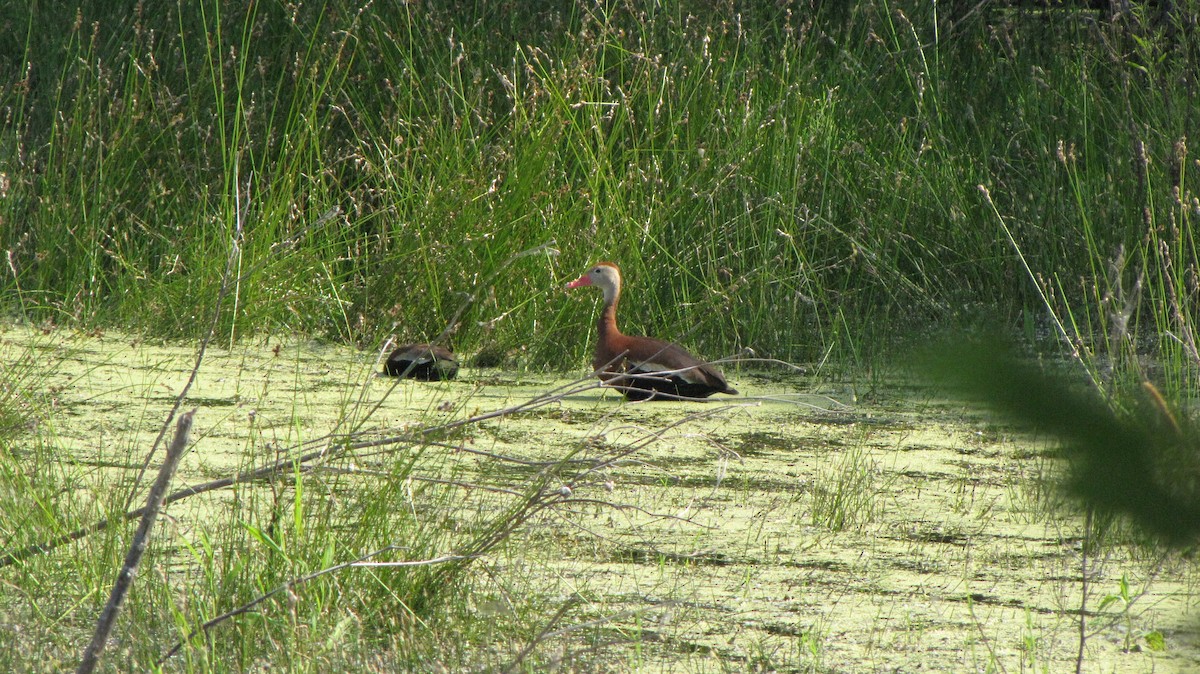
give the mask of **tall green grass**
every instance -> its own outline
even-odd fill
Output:
[[[232,462],[211,464],[218,477],[257,472],[218,489],[185,494],[171,506],[172,517],[161,518],[102,661],[102,671],[148,670],[165,657],[166,671],[239,671],[258,666],[304,671],[416,671],[506,667],[519,644],[545,625],[540,598],[505,593],[523,584],[521,569],[477,570],[529,552],[524,548],[509,549],[509,537],[551,511],[567,506],[570,489],[599,489],[600,471],[637,447],[567,447],[563,458],[536,463],[519,456],[474,449],[472,436],[482,421],[519,413],[514,408],[472,418],[430,405],[423,416],[417,409],[409,427],[377,428],[380,404],[366,402],[376,374],[367,366],[349,373],[338,413],[312,429],[307,406],[294,417],[237,413],[235,448],[223,432],[200,433],[191,452],[234,452]],[[85,448],[58,442],[50,428],[29,429],[31,419],[60,418],[25,402],[38,382],[37,350],[33,344],[0,378],[0,412],[25,413],[26,427],[0,426],[0,562],[8,590],[0,598],[0,668],[13,671],[57,671],[73,667],[125,553],[130,527],[122,525],[133,477],[147,448],[100,423]],[[347,563],[368,555],[371,562],[442,560],[428,565],[351,567]],[[202,407],[214,429],[219,425],[220,405]],[[542,668],[543,654],[528,653],[530,671]],[[258,395],[267,398],[280,382],[267,379]],[[195,477],[176,480],[176,488],[199,485]],[[66,543],[58,537],[82,529],[87,532]],[[334,570],[299,583],[294,580],[329,568]],[[552,404],[559,398],[547,396],[532,406]],[[244,400],[263,402],[247,389]],[[295,353],[297,369],[308,354]]]
[[[37,320],[125,325],[161,335],[192,336],[215,295],[233,244],[241,277],[222,320],[224,335],[291,329],[373,344],[392,332],[404,338],[434,337],[472,292],[475,300],[451,337],[459,348],[502,352],[531,367],[583,363],[593,304],[558,294],[559,286],[597,258],[619,261],[629,282],[624,314],[629,329],[677,337],[713,358],[745,347],[783,358],[868,363],[900,329],[988,318],[1012,325],[1047,308],[1016,259],[1014,241],[1061,313],[1071,313],[1082,339],[1109,332],[1113,261],[1123,249],[1121,276],[1145,278],[1129,323],[1171,362],[1190,361],[1186,339],[1157,338],[1192,310],[1194,158],[1185,141],[1195,130],[1196,36],[1181,24],[1197,7],[1185,2],[1167,23],[1135,14],[1114,23],[1080,10],[1025,12],[991,2],[974,11],[883,0],[839,6],[762,2],[731,9],[688,3],[649,8],[609,4],[297,6],[209,1],[192,5],[140,1],[117,14],[92,4],[45,3],[9,9],[0,40],[6,53],[0,157],[4,173],[0,245],[10,254],[1,289],[8,312]],[[514,253],[551,241],[562,255],[528,257],[493,277]]]

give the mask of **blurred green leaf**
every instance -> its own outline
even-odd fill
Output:
[[[1200,532],[1200,504],[1195,494],[1197,442],[1195,436],[1180,427],[1152,386],[1146,389],[1152,395],[1128,396],[1130,411],[1116,411],[1117,398],[1107,402],[1094,389],[1066,375],[1052,373],[1030,360],[1017,356],[1010,345],[1001,341],[960,339],[942,345],[924,356],[924,370],[963,399],[981,403],[1032,429],[1059,438],[1069,463],[1065,489],[1096,510],[1126,514],[1133,522],[1174,547],[1192,543]]]

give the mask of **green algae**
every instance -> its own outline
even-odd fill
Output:
[[[342,506],[330,523],[352,536],[368,518],[402,516],[376,512],[370,498],[395,491],[447,547],[489,521],[484,515],[505,507],[489,489],[520,490],[539,478],[548,462],[618,452],[622,458],[573,486],[568,497],[525,525],[481,561],[472,604],[509,605],[507,619],[537,624],[571,601],[545,648],[583,671],[1072,671],[1078,643],[1083,518],[1056,507],[1045,486],[1054,469],[1046,446],[959,406],[918,396],[850,406],[843,386],[731,371],[728,378],[746,395],[702,404],[663,402],[631,404],[599,388],[578,391],[538,408],[456,426],[401,451],[357,452],[348,461],[281,481],[260,481],[170,506],[165,552],[176,571],[198,564],[187,550],[202,549],[208,520],[233,510],[269,512],[295,488],[328,492]],[[230,350],[210,349],[184,407],[198,407],[194,443],[174,482],[195,483],[287,456],[288,449],[340,430],[378,438],[471,419],[570,383],[570,378],[464,367],[455,381],[427,383],[380,377],[380,355],[328,344],[247,340]],[[195,361],[194,346],[142,342],[123,335],[34,334],[14,328],[0,334],[0,356],[6,360],[33,353],[44,365],[39,418],[30,433],[46,436],[56,462],[77,467],[57,488],[64,509],[85,520],[98,491],[129,486]],[[1088,671],[1187,671],[1200,665],[1200,645],[1189,611],[1196,595],[1196,564],[1117,540],[1089,568],[1087,667]],[[833,527],[820,498],[838,488],[866,504],[860,515]],[[1141,594],[1131,609],[1110,600],[1124,578]],[[400,462],[413,467],[401,481],[387,482]],[[470,485],[448,494],[436,480]],[[8,543],[37,536],[4,531]],[[334,605],[325,610],[355,613],[365,608]]]

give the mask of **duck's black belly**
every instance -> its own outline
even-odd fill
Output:
[[[706,384],[687,381],[676,374],[668,375],[636,369],[632,369],[607,381],[607,385],[619,389],[627,399],[636,401],[655,400],[703,399],[721,391]]]

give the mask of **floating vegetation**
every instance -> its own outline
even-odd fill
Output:
[[[164,511],[160,546],[152,546],[118,633],[139,640],[131,661],[154,663],[178,642],[177,617],[191,630],[213,616],[206,605],[234,607],[264,593],[254,621],[231,615],[246,636],[178,644],[194,656],[232,663],[245,647],[272,661],[302,655],[296,618],[334,635],[347,664],[398,652],[369,636],[394,629],[428,649],[402,656],[409,669],[436,651],[458,663],[548,662],[565,647],[578,651],[578,663],[637,657],[672,667],[697,668],[696,653],[730,663],[831,663],[849,669],[870,668],[876,647],[837,635],[870,633],[895,647],[888,662],[940,670],[1000,664],[1012,671],[1029,652],[1011,646],[1033,637],[1039,662],[1072,663],[1079,551],[1085,524],[1077,512],[1046,505],[1044,483],[1027,456],[1039,443],[1015,430],[976,436],[996,422],[922,400],[893,400],[854,408],[853,414],[894,419],[894,425],[832,424],[793,402],[777,402],[779,389],[738,381],[746,397],[729,405],[661,407],[626,403],[590,383],[543,377],[534,391],[459,381],[416,388],[375,376],[371,356],[348,349],[323,349],[319,368],[303,349],[287,348],[283,358],[251,346],[210,355],[191,397],[239,403],[198,408],[192,445]],[[77,374],[52,368],[38,388],[56,387],[58,403],[45,418],[52,437],[28,428],[23,453],[0,453],[0,520],[7,555],[122,509],[127,489],[167,405],[158,391],[179,386],[192,360],[190,347],[71,339]],[[1166,662],[1200,662],[1184,609],[1192,600],[1190,561],[1146,553],[1127,537],[1109,537],[1103,566],[1093,568],[1092,626],[1100,636],[1089,640],[1088,663],[1120,663],[1124,671],[1161,671]],[[9,591],[0,598],[57,663],[71,663],[94,614],[79,598],[105,588],[127,528],[111,526],[0,568]],[[456,652],[437,634],[409,635],[414,617],[447,625],[471,648]],[[521,635],[558,613],[550,647],[523,654]],[[30,657],[11,631],[0,630],[0,649],[14,666]],[[27,333],[9,329],[1,342],[5,359],[20,359]],[[186,485],[212,485],[238,473],[249,478],[182,498]],[[36,595],[36,613],[17,599],[52,581],[59,590]],[[124,363],[148,358],[163,365],[135,376]],[[106,400],[83,417],[64,414],[84,400]],[[526,412],[540,389],[568,392]],[[272,651],[261,646],[267,636],[295,645]],[[27,494],[37,494],[50,508],[34,512]],[[625,635],[619,640],[594,640],[599,632]],[[316,389],[313,382],[335,380],[343,386]]]

